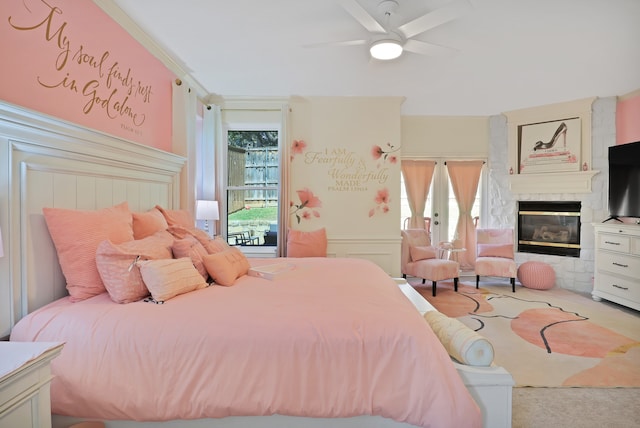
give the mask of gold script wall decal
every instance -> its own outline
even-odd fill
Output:
[[[386,183],[390,176],[389,169],[384,166],[371,168],[371,162],[366,160],[367,158],[345,148],[326,148],[321,151],[308,151],[304,153],[304,162],[308,165],[313,165],[326,168],[326,173],[330,183],[327,188],[328,191],[335,192],[365,192],[369,190],[369,186],[373,183],[377,185]]]
[[[8,23],[14,30],[41,34],[45,47],[56,52],[55,60],[48,69],[39,70],[36,78],[38,85],[48,90],[64,90],[79,97],[83,114],[87,115],[101,113],[111,120],[119,120],[121,128],[137,135],[142,135],[142,128],[147,116],[143,106],[152,102],[153,87],[136,78],[132,69],[113,58],[109,50],[95,52],[89,47],[81,43],[75,43],[68,36],[69,22],[64,20],[62,8],[42,0],[34,7],[33,3],[31,9],[23,3],[30,19],[9,16]]]

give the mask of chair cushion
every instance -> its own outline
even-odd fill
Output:
[[[410,247],[411,261],[415,261],[427,259],[432,259],[436,258],[436,249],[432,246],[417,246],[411,245]]]
[[[537,261],[527,261],[518,268],[517,275],[519,281],[524,287],[534,289],[541,289],[546,290],[554,287],[556,277],[555,272],[549,264]]]
[[[478,252],[477,257],[499,257],[513,259],[514,257],[514,245],[511,243],[507,244],[478,244]]]
[[[423,278],[430,281],[437,281],[459,277],[459,264],[454,261],[442,259],[425,259],[409,263],[408,269],[411,270],[411,275],[416,277]]]
[[[483,276],[489,276],[502,277],[515,278],[517,274],[517,265],[515,261],[511,259],[500,257],[481,257],[476,259],[475,271],[476,275]]]
[[[429,234],[423,229],[408,229],[402,231],[403,238],[405,238],[409,245],[418,246],[426,246],[431,245]]]

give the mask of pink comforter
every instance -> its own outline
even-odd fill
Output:
[[[224,417],[234,415],[286,415],[316,417],[348,417],[358,415],[377,415],[422,427],[481,427],[481,414],[435,335],[390,277],[372,262],[356,259],[311,258],[285,260],[296,265],[292,273],[276,280],[244,276],[231,287],[213,286],[173,298],[163,305],[141,302],[116,305],[106,293],[76,304],[64,298],[45,306],[21,320],[12,331],[11,341],[66,341],[62,354],[52,362],[52,413],[89,418],[152,421]],[[252,260],[253,265],[272,263],[276,260]]]

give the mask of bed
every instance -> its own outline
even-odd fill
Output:
[[[232,286],[211,286],[177,296],[161,305],[143,301],[124,304],[114,303],[106,292],[74,304],[64,297],[30,314],[15,325],[11,340],[66,342],[62,354],[53,361],[52,413],[102,420],[137,420],[141,421],[216,418],[245,415],[262,416],[273,414],[330,418],[372,414],[418,426],[479,426],[480,412],[434,334],[389,276],[370,261],[359,259],[306,258],[288,262],[294,269],[290,274],[270,280],[243,274]],[[274,260],[253,260],[254,267]]]
[[[4,181],[11,203],[3,208],[3,231],[9,230],[10,254],[19,254],[0,265],[11,281],[11,341],[65,341],[62,353],[52,364],[54,379],[51,386],[53,427],[66,427],[83,420],[108,420],[107,427],[132,427],[160,421],[161,426],[217,427],[334,426],[338,427],[461,426],[486,426],[510,426],[510,377],[501,368],[469,369],[453,363],[421,315],[420,306],[428,305],[368,260],[315,258],[294,260],[292,272],[272,280],[243,274],[230,286],[211,285],[175,296],[161,305],[143,301],[117,304],[105,292],[72,304],[42,212],[46,206],[95,211],[125,201],[132,212],[145,212],[157,205],[177,208],[183,158],[77,127],[11,106],[3,105],[0,126],[3,162],[9,169]],[[249,259],[253,267],[285,261],[274,259]]]

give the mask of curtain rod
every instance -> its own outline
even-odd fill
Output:
[[[483,164],[486,164],[486,161],[482,161]],[[474,160],[464,160],[467,161],[476,161]],[[446,166],[447,162],[447,161],[445,161],[444,163]]]

